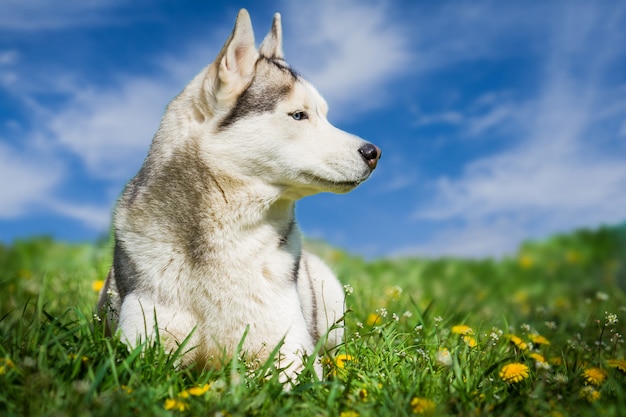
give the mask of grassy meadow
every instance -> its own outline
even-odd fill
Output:
[[[347,304],[345,344],[322,358],[327,377],[317,382],[310,369],[300,375],[298,384],[284,391],[270,362],[254,368],[242,354],[216,370],[175,369],[176,353],[166,354],[157,343],[131,352],[117,338],[106,338],[99,318],[92,313],[99,289],[111,260],[110,244],[69,245],[43,238],[17,242],[0,248],[0,416],[105,416],[146,415],[235,416],[244,415],[287,416],[512,416],[626,415],[626,355],[623,338],[626,328],[626,224],[620,227],[581,231],[522,246],[516,256],[499,260],[428,259],[399,258],[367,261],[313,242],[310,246],[331,264],[346,288]]]

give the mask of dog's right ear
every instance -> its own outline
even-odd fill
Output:
[[[226,42],[215,63],[217,67],[217,76],[212,92],[219,102],[223,100],[230,101],[237,97],[247,86],[253,77],[255,64],[259,56],[256,48],[252,24],[247,10],[241,9],[238,14],[233,31],[229,38]]]

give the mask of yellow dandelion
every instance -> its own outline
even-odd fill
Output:
[[[471,348],[473,348],[477,346],[477,343],[475,338],[471,336],[467,335],[463,335],[465,336],[462,336],[463,341]]]
[[[368,396],[368,391],[364,388],[363,388],[359,390],[358,393],[359,398],[363,401],[366,401]]]
[[[611,359],[607,360],[607,365],[613,368],[615,368],[621,371],[622,372],[626,373],[626,360],[620,359]]]
[[[526,254],[523,254],[519,256],[518,261],[519,266],[523,269],[527,269],[531,268],[534,264],[534,260],[533,259],[530,255]]]
[[[413,413],[418,414],[425,414],[431,412],[435,408],[435,404],[432,400],[424,398],[419,397],[415,397],[411,399],[410,405]]]
[[[528,344],[521,339],[521,338],[515,335],[511,334],[510,333],[507,337],[515,346],[521,350],[527,350],[528,348]]]
[[[0,375],[2,375],[6,373],[8,369],[12,368],[16,368],[12,360],[8,358],[0,358]]]
[[[542,345],[550,345],[550,343],[548,339],[538,334],[533,334],[529,336],[530,340],[533,344]]]
[[[439,349],[436,355],[436,361],[439,365],[447,367],[452,366],[453,362],[453,360],[450,351],[446,348],[445,347]]]
[[[563,361],[562,357],[553,357],[549,359],[549,363],[553,365],[558,366],[563,364]]]
[[[348,354],[338,354],[335,358],[335,363],[337,368],[343,369],[345,366],[346,362],[354,360],[353,356]]]
[[[519,363],[509,363],[501,368],[499,375],[501,379],[505,382],[510,384],[517,383],[529,377],[529,369],[526,365]]]
[[[582,258],[581,254],[575,251],[568,251],[566,254],[566,262],[572,264],[576,264],[580,262]]]
[[[473,329],[470,327],[466,325],[456,325],[452,327],[451,332],[455,334],[464,335],[469,335],[473,334]]]
[[[344,411],[340,413],[340,417],[359,417],[359,415],[356,411],[350,410],[348,411]]]
[[[601,397],[601,393],[592,387],[588,386],[586,386],[582,388],[581,392],[581,396],[585,399],[590,403],[592,403],[596,401]]]
[[[193,387],[186,390],[190,395],[196,396],[200,396],[206,393],[210,388],[210,384],[204,384],[203,386]]]
[[[375,313],[370,313],[366,321],[366,324],[371,327],[377,324],[380,324],[382,320],[382,318],[379,314]]]
[[[605,370],[596,367],[592,367],[587,369],[583,371],[582,375],[586,382],[593,385],[598,386],[602,385],[606,378],[607,378],[607,374]]]
[[[184,402],[177,399],[168,399],[165,401],[164,408],[166,410],[173,410],[184,411],[187,407],[185,403]]]
[[[543,355],[542,355],[538,353],[532,353],[528,356],[538,362],[545,363],[547,363]]]
[[[104,285],[104,281],[102,280],[97,280],[93,282],[92,283],[92,288],[94,292],[100,292]]]

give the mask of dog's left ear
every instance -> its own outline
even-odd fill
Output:
[[[282,36],[281,15],[277,12],[274,16],[272,26],[269,32],[264,39],[259,48],[259,54],[267,58],[273,58],[284,59],[284,55],[282,47]]]

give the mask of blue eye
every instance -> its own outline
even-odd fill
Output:
[[[293,119],[298,121],[308,119],[308,114],[304,111],[295,111],[297,112],[290,113],[290,115]]]

